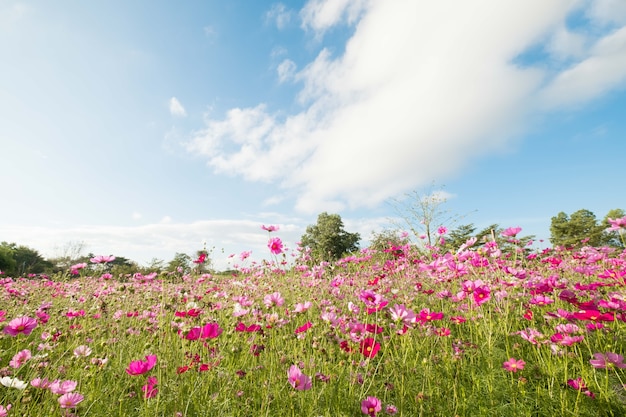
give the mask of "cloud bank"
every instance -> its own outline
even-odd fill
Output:
[[[531,115],[589,101],[626,84],[626,12],[620,1],[536,0],[505,2],[499,0],[418,2],[411,0],[378,1],[310,0],[300,12],[301,28],[319,40],[323,46],[316,58],[298,70],[287,57],[276,74],[280,82],[292,81],[301,87],[296,98],[302,109],[290,115],[279,114],[262,103],[252,107],[230,109],[223,118],[207,118],[205,127],[194,133],[187,145],[189,151],[202,156],[216,172],[241,176],[248,180],[274,182],[297,193],[297,208],[308,213],[372,206],[392,196],[456,174],[480,156],[508,148],[519,135]],[[354,29],[341,55],[335,56],[322,43],[332,27],[342,25]],[[573,29],[567,27],[568,18],[576,12],[590,24]],[[533,49],[539,49],[546,57],[537,63],[524,54]]]

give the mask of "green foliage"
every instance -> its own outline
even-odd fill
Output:
[[[306,228],[306,232],[301,238],[301,246],[310,248],[314,259],[328,261],[337,260],[346,254],[358,250],[358,243],[361,236],[357,233],[350,233],[344,230],[344,226],[341,217],[337,214],[329,214],[325,212],[319,214],[316,225],[310,225]]]
[[[448,199],[447,194],[441,189],[437,190],[434,183],[430,187],[425,195],[415,191],[405,194],[404,198],[391,200],[391,204],[401,220],[397,225],[398,227],[405,228],[412,233],[417,242],[422,242],[422,236],[425,236],[426,243],[430,246],[435,245],[436,233],[437,229],[442,226],[450,228],[460,221],[464,216],[452,213],[448,210],[443,208]]]
[[[28,348],[34,355],[18,368],[5,367],[6,374],[28,384],[24,390],[0,386],[0,405],[13,404],[8,416],[251,416],[363,416],[360,403],[370,395],[380,399],[384,409],[377,416],[390,415],[384,408],[393,404],[399,416],[625,416],[624,386],[626,371],[621,365],[598,369],[591,361],[596,354],[626,355],[626,325],[612,308],[603,320],[570,319],[564,313],[581,313],[578,301],[624,297],[624,284],[620,276],[599,281],[610,286],[591,286],[603,268],[591,273],[575,268],[587,260],[620,268],[624,262],[601,251],[554,251],[533,259],[492,258],[476,252],[476,258],[457,259],[455,272],[445,263],[432,263],[430,257],[399,257],[394,260],[353,260],[322,268],[337,280],[311,280],[310,271],[272,271],[263,267],[237,277],[215,276],[202,281],[194,270],[185,282],[117,280],[102,281],[85,276],[66,281],[52,277],[56,285],[40,279],[17,280],[3,296],[0,308],[7,321],[44,310],[50,315],[29,334],[0,337],[0,361],[7,365],[15,354]],[[60,409],[57,395],[28,383],[36,378],[77,381],[76,391],[85,397],[72,412]],[[350,332],[359,327],[375,329],[362,334],[380,345],[380,351],[368,357]],[[289,384],[288,369],[295,364],[312,380],[311,389],[300,391]],[[466,278],[490,287],[492,298],[480,305],[464,285]],[[193,326],[220,325],[221,335],[193,340],[183,337]],[[156,366],[140,376],[124,372],[131,362],[145,359],[146,355],[156,355]],[[361,292],[372,291],[390,303],[376,312],[367,312]],[[576,327],[569,336],[578,337],[576,343],[552,340],[558,325]],[[588,287],[574,303],[558,296],[565,288],[571,292],[580,285]],[[145,398],[143,389],[149,377],[155,378],[158,391],[153,398]],[[253,312],[235,317],[232,311],[244,297]],[[284,299],[284,304],[268,306],[263,297],[277,291]],[[548,288],[549,303],[532,303],[538,288]],[[504,266],[528,271],[527,280],[508,275]],[[392,316],[401,304],[420,320]],[[503,365],[512,357],[525,363],[513,372]],[[557,254],[562,264],[557,277],[549,261]],[[458,300],[438,295],[466,293],[463,309]],[[235,331],[243,325],[260,324],[260,331]],[[311,302],[307,310],[295,312],[290,306]],[[196,303],[194,316],[179,315],[190,310],[190,300]],[[71,318],[65,313],[81,309],[87,314]],[[90,348],[86,356],[74,352],[79,345]],[[584,324],[603,325],[603,330],[587,330]],[[585,387],[579,390],[570,384],[578,378]],[[330,312],[341,312],[333,319],[323,319]],[[349,302],[356,306],[355,312],[344,309]],[[298,330],[306,323],[311,325],[306,331]],[[215,287],[226,296],[216,297]],[[46,347],[35,355],[37,345]]]
[[[178,272],[179,267],[183,273],[188,273],[191,271],[192,259],[190,256],[184,253],[176,253],[173,259],[168,262],[166,269],[169,272]]]
[[[605,231],[608,226],[607,216],[603,222],[599,223],[594,213],[586,209],[582,209],[573,213],[569,216],[563,212],[558,213],[556,217],[552,217],[550,229],[551,234],[550,241],[555,246],[561,246],[575,248],[585,245],[597,247],[607,245],[614,242],[613,236]],[[614,209],[610,213],[615,214],[624,213],[619,209]]]
[[[398,247],[403,246],[409,244],[409,241],[408,237],[404,237],[401,235],[401,231],[397,230],[390,229],[386,229],[379,232],[373,232],[370,241],[369,248],[379,251],[383,251],[388,249],[392,247]]]
[[[473,237],[476,229],[473,224],[464,224],[466,225],[461,225],[449,232],[449,233],[445,238],[445,247],[453,251],[457,249],[462,245],[469,239]]]
[[[14,275],[16,270],[16,262],[13,256],[13,249],[5,242],[0,243],[0,270],[6,275]]]
[[[622,209],[611,209],[604,218],[601,224],[604,229],[605,227],[605,234],[606,244],[609,246],[622,249],[625,248],[625,242],[623,234],[624,232],[623,230],[621,231],[622,235],[617,231],[606,231],[606,227],[607,228],[611,227],[608,221],[609,218],[614,220],[615,219],[622,218],[626,216],[626,212]]]
[[[53,264],[45,259],[35,250],[22,245],[19,246],[15,243],[2,242],[0,246],[0,270],[4,271],[8,274],[23,276],[29,274],[39,274],[51,269]],[[7,256],[11,256],[13,261],[1,260]],[[5,264],[4,268],[1,263]]]

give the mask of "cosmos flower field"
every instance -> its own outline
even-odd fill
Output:
[[[626,253],[611,248],[549,249],[533,252],[518,250],[504,252],[495,244],[473,247],[471,241],[454,254],[435,247],[419,251],[409,245],[382,251],[366,250],[333,263],[314,263],[304,251],[293,254],[297,261],[287,267],[278,229],[273,229],[268,244],[269,261],[253,264],[242,254],[236,275],[164,273],[111,276],[104,256],[75,275],[68,272],[56,276],[0,277],[0,416],[433,416],[626,416]],[[513,243],[517,230],[506,229]]]

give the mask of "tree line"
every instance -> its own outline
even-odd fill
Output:
[[[404,207],[403,216],[404,226],[373,233],[369,247],[380,251],[411,244],[421,248],[437,247],[445,251],[455,251],[471,239],[475,248],[495,241],[501,251],[512,251],[527,247],[535,236],[508,235],[497,223],[479,230],[471,223],[458,225],[449,231],[443,222],[454,222],[458,220],[440,209],[446,198],[421,198],[415,195],[417,202],[409,200],[410,207]],[[624,229],[610,230],[610,219],[626,219],[626,214],[623,209],[611,209],[601,221],[590,210],[582,209],[569,215],[562,212],[551,218],[550,241],[554,247],[579,248],[585,245],[597,247],[604,246],[624,249]],[[314,262],[331,262],[358,251],[361,238],[360,234],[346,231],[340,214],[319,213],[316,223],[308,226],[301,238],[300,245],[305,255]],[[74,264],[84,263],[88,264],[93,254],[82,255],[83,243],[70,243],[62,255],[47,260],[36,250],[16,243],[0,242],[0,271],[6,276],[26,276],[30,274],[52,273],[66,271]],[[147,271],[188,273],[192,270],[199,272],[213,272],[211,265],[211,252],[204,249],[196,252],[195,257],[182,253],[176,253],[173,259],[168,262],[155,259],[146,267],[142,268],[131,260],[118,256],[106,266],[114,274],[134,273],[143,270]]]

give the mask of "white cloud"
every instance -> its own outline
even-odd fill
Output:
[[[172,97],[169,102],[169,110],[172,115],[175,116],[185,117],[187,115],[185,109],[176,97]]]
[[[280,82],[282,83],[291,79],[292,79],[296,71],[296,64],[292,61],[288,59],[285,59],[278,65],[277,70],[278,77]]]
[[[544,104],[550,107],[577,104],[596,98],[612,89],[626,86],[626,26],[599,40],[591,49],[588,57],[568,69],[557,75],[544,91],[542,97]]]
[[[160,220],[160,224],[168,224],[172,222],[172,218],[169,216],[165,216]]]
[[[136,211],[132,213],[132,219],[134,220],[138,220],[142,218],[142,214]]]
[[[592,18],[597,20],[602,23],[609,23],[626,24],[626,2],[623,0],[593,0],[587,14]]]
[[[586,49],[588,41],[584,35],[570,31],[564,26],[563,26],[555,31],[550,42],[547,47],[548,52],[555,57],[562,60],[572,58],[578,58],[583,57],[586,52]]]
[[[566,17],[581,4],[575,0],[504,2],[500,0],[417,2],[413,0],[382,1],[310,0],[302,10],[303,27],[321,33],[336,24],[354,24],[354,31],[341,56],[334,56],[324,47],[315,59],[293,76],[302,86],[298,98],[304,109],[299,113],[288,115],[271,112],[265,105],[230,110],[223,119],[206,119],[206,128],[195,133],[188,145],[188,150],[204,156],[216,171],[244,177],[250,180],[274,181],[300,192],[297,207],[306,212],[337,211],[346,206],[372,206],[392,196],[453,176],[483,153],[505,150],[522,130],[529,114],[538,110],[538,105],[561,106],[573,100],[587,100],[621,84],[626,65],[622,30],[605,36],[585,51],[576,35],[564,31]],[[568,55],[574,62],[570,69],[524,66],[516,63],[520,54],[542,42],[551,42],[554,52]]]
[[[309,0],[301,11],[300,16],[302,20],[302,27],[306,29],[311,29],[320,34],[321,34],[331,27],[339,23],[343,20],[348,24],[354,24],[368,6],[371,0]]]
[[[266,14],[266,20],[268,21],[275,22],[278,29],[282,29],[286,27],[289,23],[291,19],[292,12],[286,9],[285,5],[281,3],[276,3],[271,6],[270,10]]]

